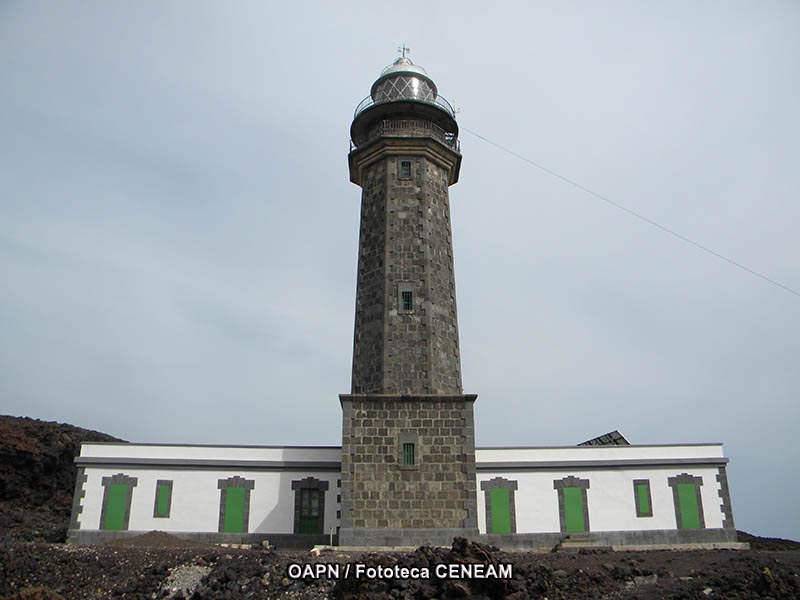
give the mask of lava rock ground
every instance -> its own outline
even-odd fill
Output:
[[[569,554],[507,553],[456,539],[452,549],[422,547],[411,553],[351,554],[332,552],[315,557],[306,552],[283,552],[258,548],[249,550],[196,545],[184,548],[176,539],[160,547],[137,542],[91,546],[33,543],[8,543],[0,545],[0,598],[89,599],[154,599],[177,598],[238,600],[243,599],[373,600],[392,598],[413,600],[469,598],[498,600],[547,599],[769,599],[800,599],[800,551],[706,551],[600,552]],[[512,563],[512,579],[473,580],[331,579],[291,579],[288,574],[289,563],[313,564],[317,561],[429,567],[432,571],[435,564],[465,562]],[[194,567],[203,569],[198,586],[188,593],[165,586],[176,566],[186,571]],[[150,543],[163,543],[169,535],[151,535]]]
[[[33,541],[60,542],[65,540],[70,514],[77,470],[73,460],[80,452],[80,443],[84,441],[102,442],[123,441],[109,435],[69,425],[22,417],[0,416],[0,541]]]

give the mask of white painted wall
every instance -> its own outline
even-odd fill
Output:
[[[717,468],[678,465],[670,468],[612,468],[580,470],[576,469],[566,470],[549,469],[530,472],[514,470],[480,471],[478,478],[478,518],[480,532],[486,533],[485,492],[480,489],[480,482],[499,477],[518,481],[518,488],[515,493],[517,533],[559,532],[558,493],[553,486],[554,481],[569,476],[590,480],[590,487],[587,491],[590,531],[619,531],[673,529],[677,528],[672,489],[668,484],[667,478],[685,472],[704,478],[701,492],[706,528],[720,528],[724,517],[720,508],[721,500],[718,494],[721,485],[716,481]],[[650,479],[653,517],[636,517],[633,484],[634,479]]]
[[[158,530],[170,532],[218,532],[219,523],[220,492],[217,481],[236,475],[256,481],[250,496],[249,533],[293,533],[294,503],[294,492],[291,488],[292,481],[312,476],[328,482],[329,486],[325,494],[325,533],[337,525],[336,506],[338,472],[256,471],[212,471],[175,468],[171,469],[100,468],[88,467],[82,512],[79,516],[79,529],[99,530],[103,495],[102,478],[121,472],[138,480],[137,486],[133,489],[129,529],[143,531]],[[153,518],[156,488],[156,481],[160,479],[173,480],[172,504],[169,518]]]
[[[476,448],[476,463],[484,463],[519,461],[532,462],[618,460],[718,458],[723,457],[722,444],[699,444],[695,445],[651,445],[605,446],[548,447],[526,448]]]
[[[180,445],[145,445],[118,443],[84,443],[81,447],[81,457],[169,459],[220,460],[285,461],[339,461],[341,456],[341,447],[285,447],[263,446],[202,446]]]

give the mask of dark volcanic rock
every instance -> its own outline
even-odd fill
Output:
[[[493,599],[506,598],[516,600],[543,598],[558,600],[614,598],[618,600],[707,599],[745,600],[771,598],[775,600],[800,598],[800,552],[708,551],[609,553],[602,555],[574,555],[491,552],[484,556],[481,549],[466,547],[465,552],[423,547],[412,553],[343,554],[338,552],[317,558],[301,552],[278,552],[261,549],[243,550],[217,547],[189,548],[146,546],[73,546],[58,544],[0,543],[0,600],[9,598],[53,600],[62,597],[70,600],[97,598],[158,599],[182,597],[164,585],[178,569],[186,572],[202,566],[201,578],[192,592],[184,596],[196,600],[223,598],[231,600],[283,598],[301,600],[382,600],[395,598],[408,600]],[[370,565],[433,566],[450,560],[481,556],[490,563],[513,564],[514,575],[512,580],[440,579],[356,579],[338,580],[308,578],[293,580],[287,576],[289,563],[312,564],[318,562],[364,563]],[[663,572],[664,576],[651,574],[616,577],[615,570],[632,562],[641,566],[641,571]]]
[[[64,541],[69,519],[77,469],[74,464],[74,458],[80,451],[80,443],[84,441],[123,441],[105,434],[68,425],[22,417],[0,416],[0,540],[47,541]]]
[[[800,550],[800,542],[781,538],[777,538],[759,537],[743,531],[737,530],[737,534],[739,542],[746,542],[750,544],[752,550],[788,551],[796,551]]]

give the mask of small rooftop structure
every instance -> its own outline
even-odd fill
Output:
[[[610,432],[578,444],[580,446],[595,446],[618,445],[630,445],[629,441],[617,430],[615,430]]]

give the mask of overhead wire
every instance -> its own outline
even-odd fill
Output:
[[[462,127],[462,130],[495,147],[593,196],[681,240],[738,268],[800,298],[800,292],[742,264],[676,231],[657,222],[618,202],[548,168],[472,130]]]

